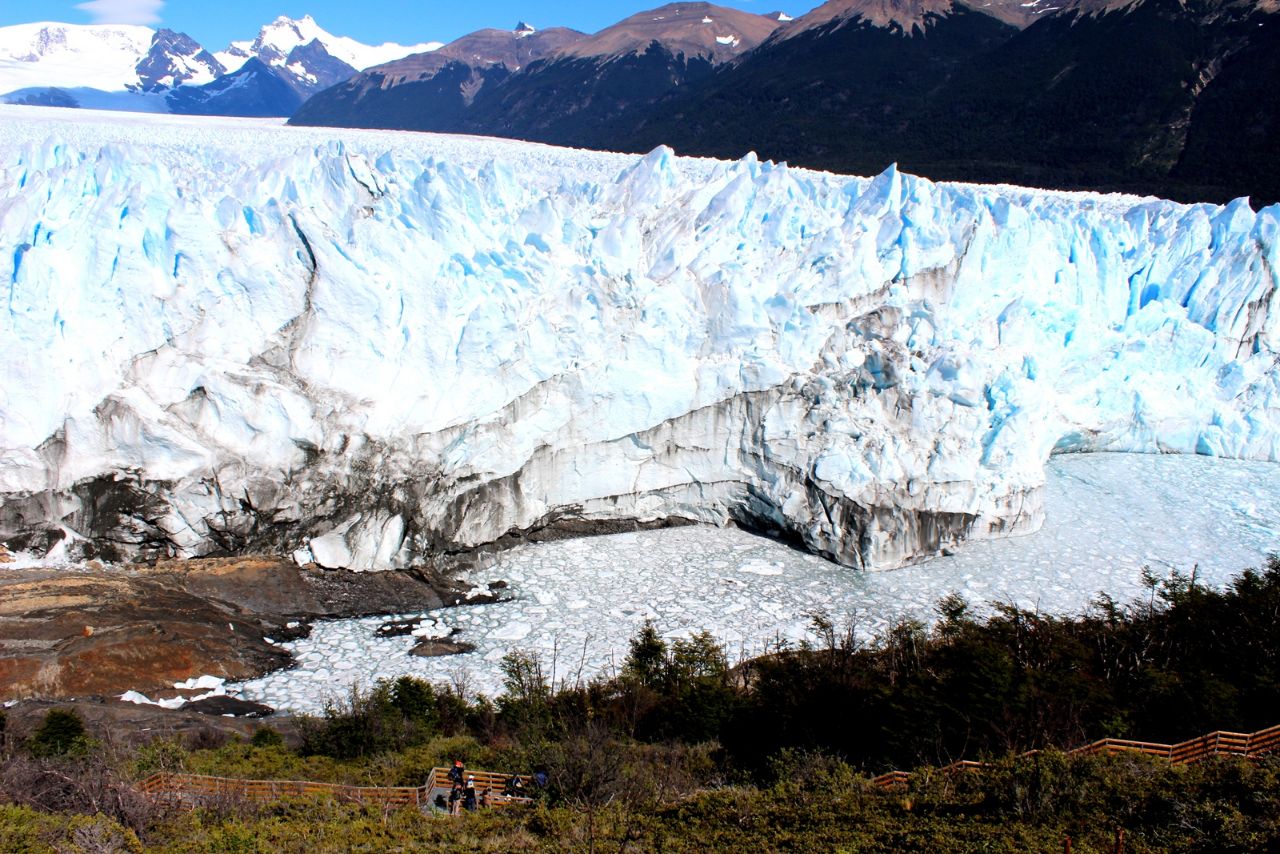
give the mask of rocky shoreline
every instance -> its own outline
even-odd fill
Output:
[[[153,699],[196,695],[199,691],[176,689],[174,684],[209,676],[236,682],[294,665],[293,659],[278,643],[307,635],[314,620],[411,612],[496,600],[499,591],[474,589],[446,572],[423,568],[374,573],[302,567],[278,557],[245,556],[108,567],[92,562],[77,567],[16,569],[0,572],[0,703],[24,699],[61,700],[90,697],[116,697],[132,689]],[[221,704],[205,702],[213,715],[235,714]]]

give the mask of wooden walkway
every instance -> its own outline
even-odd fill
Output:
[[[193,807],[221,802],[233,801],[265,803],[293,797],[328,797],[341,802],[372,805],[386,809],[413,807],[420,809],[435,809],[436,794],[448,795],[451,789],[447,768],[433,768],[426,783],[419,787],[366,787],[308,781],[256,780],[167,772],[155,773],[136,785],[141,792],[183,807]],[[512,775],[500,772],[468,771],[466,776],[475,778],[477,794],[485,797],[490,807],[502,807],[532,802],[530,798],[506,796],[501,793]],[[529,786],[530,775],[519,775]]]
[[[227,801],[270,802],[292,797],[329,797],[337,801],[371,805],[386,809],[413,807],[422,810],[436,809],[436,795],[448,796],[451,788],[447,768],[433,768],[426,782],[421,787],[364,787],[305,781],[253,780],[168,772],[153,774],[137,785],[140,791],[185,808]],[[1166,744],[1107,738],[1067,751],[1067,756],[1086,756],[1102,754],[1140,753],[1162,758],[1174,764],[1189,764],[1217,756],[1233,756],[1254,759],[1280,750],[1280,724],[1254,733],[1215,732],[1175,744]],[[477,793],[484,796],[491,808],[531,803],[531,798],[506,796],[502,793],[511,774],[468,769],[467,776],[475,778]],[[891,771],[871,779],[874,785],[885,789],[906,788],[912,775],[904,771]],[[939,770],[951,772],[989,767],[992,763],[961,760]],[[529,775],[520,775],[527,786],[531,785]],[[1033,755],[1039,751],[1029,751],[1021,756]]]
[[[1218,731],[1174,744],[1153,743],[1121,739],[1105,738],[1065,752],[1067,756],[1086,756],[1103,754],[1140,753],[1165,759],[1174,764],[1191,764],[1215,756],[1232,756],[1255,759],[1280,749],[1280,724],[1252,733]],[[873,784],[885,788],[900,788],[908,785],[910,774],[904,771],[891,771],[873,778]],[[946,772],[985,768],[992,764],[967,760],[961,760],[939,769]],[[1040,751],[1032,750],[1020,756],[1031,756]]]
[[[159,772],[147,778],[136,786],[142,792],[182,806],[196,806],[225,801],[271,802],[287,798],[326,796],[338,801],[392,808],[421,807],[426,804],[426,787],[363,787],[308,781],[253,780],[181,773]]]

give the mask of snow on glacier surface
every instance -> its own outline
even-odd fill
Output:
[[[1056,456],[1050,463],[1046,525],[1033,535],[967,544],[958,553],[911,567],[879,573],[860,573],[737,530],[690,527],[521,546],[500,556],[470,579],[481,586],[498,579],[511,582],[511,601],[397,616],[424,620],[418,635],[444,636],[459,628],[455,639],[476,644],[476,652],[427,660],[408,655],[416,637],[378,638],[373,632],[390,617],[318,622],[309,638],[284,644],[299,660],[298,667],[229,687],[229,692],[283,709],[318,711],[327,699],[341,699],[352,684],[411,674],[439,681],[461,678],[471,689],[493,694],[501,692],[500,658],[512,649],[537,653],[560,681],[611,673],[626,655],[627,643],[647,617],[671,639],[708,629],[736,656],[755,654],[777,637],[794,643],[807,637],[808,614],[822,611],[842,624],[853,614],[863,637],[880,634],[899,616],[931,619],[938,598],[957,591],[979,607],[1001,601],[1053,613],[1076,613],[1101,591],[1123,602],[1141,593],[1141,570],[1146,565],[1159,577],[1196,570],[1198,582],[1217,586],[1280,549],[1280,487],[1276,464],[1169,455],[1093,454]]]
[[[787,530],[816,552],[858,567],[897,566],[968,539],[1032,530],[1040,522],[1044,463],[1053,449],[1197,453],[1270,460],[1280,455],[1275,296],[1280,257],[1278,208],[1176,204],[1152,199],[933,183],[889,169],[872,180],[817,173],[745,158],[733,164],[676,157],[663,148],[641,158],[470,137],[280,127],[259,121],[201,120],[0,108],[0,283],[8,282],[0,375],[0,498],[13,506],[0,520],[36,518],[146,554],[201,555],[230,542],[359,569],[407,566],[440,547],[468,548],[564,514],[586,518],[679,516],[717,524],[741,517]],[[115,516],[84,485],[114,479],[147,497]]]

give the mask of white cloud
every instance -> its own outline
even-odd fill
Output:
[[[92,17],[94,23],[101,24],[111,23],[120,24],[153,24],[161,21],[159,13],[166,0],[89,0],[91,1],[78,4],[76,8],[88,12]]]

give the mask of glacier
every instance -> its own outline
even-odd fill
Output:
[[[1276,356],[1280,207],[1181,205],[1157,199],[930,182],[889,168],[874,178],[839,176],[745,158],[734,163],[682,158],[661,147],[643,158],[443,135],[280,127],[271,123],[0,108],[0,281],[8,282],[0,379],[0,539],[14,546],[108,559],[266,550],[331,567],[390,570],[552,526],[678,519],[767,531],[852,568],[899,567],[973,540],[1033,531],[1044,521],[1045,464],[1052,453],[1103,451],[1197,454],[1274,461],[1280,451]]]

